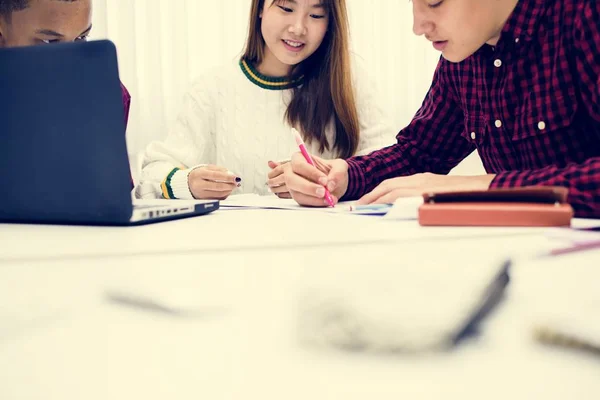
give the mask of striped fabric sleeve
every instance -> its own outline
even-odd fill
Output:
[[[189,174],[196,168],[203,166],[203,164],[201,165],[186,169],[184,167],[178,168],[173,168],[167,175],[160,185],[161,194],[164,199],[174,199],[191,200],[195,199],[189,187],[188,178]]]
[[[176,172],[180,171],[180,168],[175,168],[170,171],[170,172],[166,177],[161,184],[161,189],[163,198],[168,199],[174,199],[176,198],[173,192],[173,189],[171,184],[173,176],[174,176]]]

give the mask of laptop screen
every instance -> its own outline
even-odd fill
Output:
[[[127,221],[132,215],[130,170],[125,139],[125,130],[116,52],[114,45],[109,40],[83,43],[70,43],[22,48],[0,49],[0,140],[0,178],[3,183],[4,194],[0,198],[0,221],[25,222],[93,223],[115,223]]]

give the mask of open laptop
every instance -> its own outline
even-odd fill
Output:
[[[218,209],[219,201],[187,202],[170,202],[166,205],[137,208],[132,203],[130,170],[125,137],[124,115],[115,46],[109,41],[61,44],[7,49],[0,49],[0,178],[2,189],[0,196],[0,222],[108,225],[137,225],[205,214]]]

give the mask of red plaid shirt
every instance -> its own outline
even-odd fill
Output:
[[[349,159],[349,186],[344,199],[355,199],[372,190],[385,179],[425,172],[446,174],[476,148],[487,172],[497,174],[490,187],[497,188],[536,185],[569,187],[569,201],[579,217],[600,217],[600,0],[520,0],[504,28],[498,46],[485,45],[473,55],[460,63],[452,63],[442,58],[435,73],[431,87],[421,107],[410,124],[397,135],[397,144],[365,156]]]

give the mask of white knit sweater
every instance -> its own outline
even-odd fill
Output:
[[[269,191],[266,185],[269,160],[278,161],[290,158],[298,149],[284,115],[291,96],[291,90],[267,90],[248,79],[238,63],[210,71],[197,79],[184,98],[183,108],[165,141],[151,142],[143,155],[141,180],[135,191],[137,198],[168,198],[189,199],[193,198],[188,186],[187,177],[191,169],[200,164],[213,164],[227,168],[242,179],[242,186],[235,190],[233,194],[250,193],[264,194]],[[354,81],[360,124],[360,138],[357,155],[362,155],[395,143],[395,135],[377,102],[372,85],[363,70],[354,65]],[[319,152],[318,143],[306,144],[310,153],[328,159],[338,157],[330,151]],[[165,180],[175,168],[179,168],[169,179],[170,196],[166,189]],[[330,144],[334,135],[334,127],[330,126],[326,133]]]

